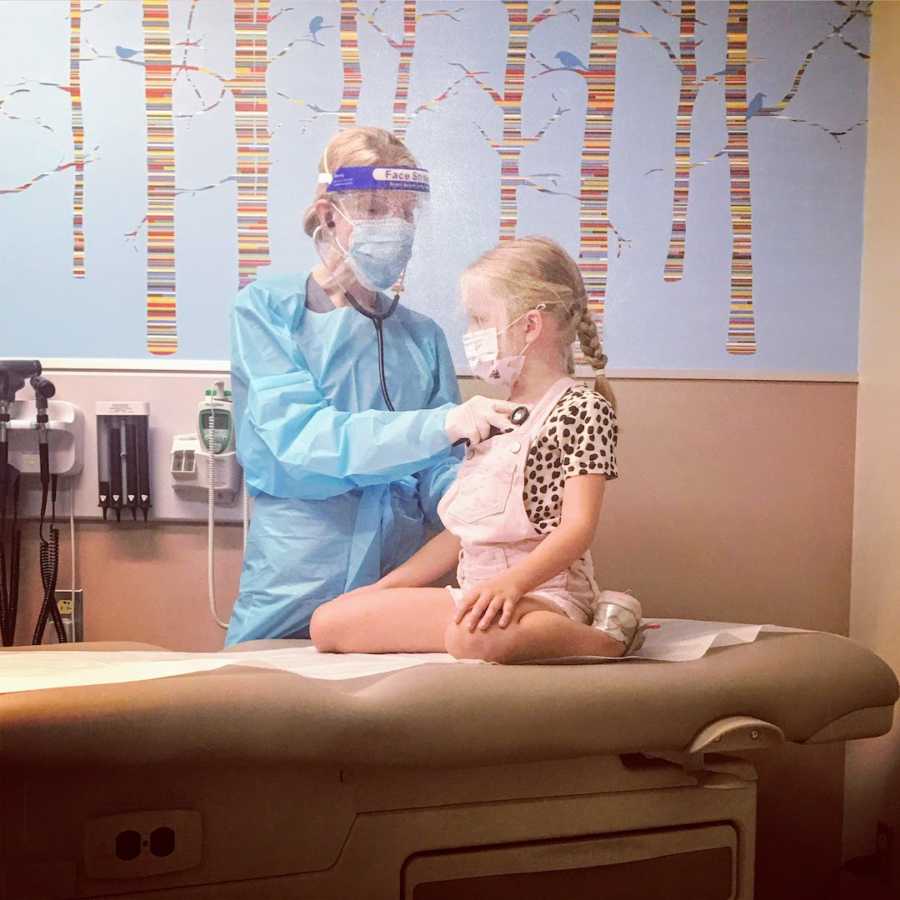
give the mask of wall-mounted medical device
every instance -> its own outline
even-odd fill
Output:
[[[206,390],[198,406],[194,433],[175,435],[172,444],[170,471],[173,488],[180,498],[194,501],[207,500],[208,552],[208,599],[211,616],[220,627],[227,628],[228,623],[219,616],[216,604],[215,573],[215,508],[217,504],[233,505],[241,486],[242,472],[236,458],[232,399],[231,392],[224,387],[224,381],[217,381],[214,386]]]
[[[215,386],[207,390],[198,406],[195,433],[174,435],[171,452],[170,469],[173,489],[181,499],[208,502],[211,487],[215,504],[232,505],[241,487],[241,470],[236,458],[231,391],[224,389],[224,382],[216,382]]]
[[[24,362],[0,360],[0,467],[5,462],[13,466],[22,475],[42,475],[42,457],[47,457],[44,472],[62,477],[75,475],[81,472],[83,465],[84,417],[80,409],[72,403],[54,399],[55,389],[52,383],[41,375],[41,364],[37,361]],[[34,398],[17,399],[16,393],[23,390],[33,394]]]
[[[56,586],[59,567],[59,531],[55,524],[58,477],[77,475],[82,469],[83,417],[76,405],[55,399],[56,387],[44,374],[39,360],[0,360],[0,638],[6,647],[15,641],[18,612],[22,534],[19,505],[21,490],[27,476],[36,476],[40,489],[39,559],[43,594],[32,643],[41,644],[47,624],[52,620],[59,642],[67,640],[56,598]],[[30,390],[34,399],[18,399],[18,392]],[[48,500],[51,518],[47,522]]]
[[[98,502],[104,521],[111,513],[121,522],[122,510],[131,511],[132,520],[137,520],[139,510],[146,522],[152,505],[150,475],[149,432],[150,403],[142,401],[98,401],[95,408],[97,419],[98,479]]]

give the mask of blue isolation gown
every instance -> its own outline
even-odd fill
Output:
[[[232,376],[237,452],[254,505],[238,595],[226,637],[226,645],[253,639],[308,636],[311,614],[320,604],[358,586],[372,583],[413,555],[440,524],[435,507],[456,474],[457,458],[452,452],[444,425],[448,410],[460,400],[454,367],[443,332],[432,320],[400,305],[384,323],[386,382],[396,413],[387,410],[380,388],[377,339],[373,322],[349,306],[318,313],[306,307],[306,275],[267,276],[245,287],[237,296],[232,319]]]

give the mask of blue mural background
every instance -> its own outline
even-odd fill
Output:
[[[747,96],[770,104],[787,93],[807,53],[821,40],[783,117],[749,118],[756,353],[740,357],[727,352],[731,234],[728,158],[719,157],[691,173],[684,278],[675,284],[662,279],[672,220],[675,127],[680,75],[660,43],[679,46],[679,2],[625,2],[618,45],[608,213],[624,243],[611,246],[604,330],[611,369],[716,369],[752,376],[755,372],[856,373],[863,192],[869,16],[866,5],[831,2],[750,2]],[[0,355],[150,359],[146,344],[147,234],[138,227],[148,208],[144,69],[127,64],[117,49],[144,47],[140,0],[84,0],[81,26],[85,172],[85,278],[72,277],[72,170],[52,171],[72,155],[70,97],[41,83],[64,83],[69,76],[69,2],[4,0],[0,4],[0,192]],[[447,332],[460,371],[465,372],[456,284],[460,270],[499,239],[500,159],[481,132],[500,138],[501,111],[470,79],[412,119],[406,142],[432,174],[432,223],[417,245],[404,302],[434,317]],[[184,78],[175,83],[176,227],[177,361],[228,357],[228,309],[237,287],[234,103],[230,95],[205,114],[195,112],[219,93],[213,79],[197,77],[199,96]],[[312,195],[319,152],[336,129],[343,89],[338,0],[293,3],[267,27],[271,61],[267,75],[271,153],[268,217],[272,267],[280,271],[308,269],[315,261],[312,246],[301,230],[302,213]],[[526,80],[522,104],[523,132],[532,135],[559,109],[563,110],[544,138],[522,151],[521,172],[561,193],[548,195],[526,184],[519,188],[517,234],[548,233],[577,255],[579,244],[579,166],[587,93],[584,80],[562,70]],[[409,110],[440,96],[467,68],[501,91],[507,59],[507,11],[500,0],[418,0],[419,18],[412,61]],[[362,87],[355,121],[392,128],[399,55],[384,36],[402,36],[403,3],[359,0],[357,26]],[[234,14],[228,0],[170,0],[172,49],[209,68],[226,74],[234,68]],[[551,60],[561,51],[588,59],[593,3],[573,0],[531,30],[528,48],[536,60]],[[726,144],[723,82],[705,83],[698,93],[692,129],[692,159],[707,160]],[[727,2],[698,2],[698,75],[723,69]],[[855,5],[861,12],[835,37],[829,35]],[[529,15],[547,8],[548,0],[529,5]],[[309,30],[317,15],[325,28]]]

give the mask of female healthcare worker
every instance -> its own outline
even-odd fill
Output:
[[[258,638],[305,637],[315,607],[351,589],[372,583],[415,553],[428,537],[427,528],[440,529],[435,507],[455,475],[457,460],[450,447],[463,438],[475,444],[506,423],[514,405],[477,396],[460,405],[456,376],[444,334],[432,320],[381,294],[401,279],[411,255],[415,228],[428,197],[428,177],[402,143],[380,128],[353,128],[334,136],[321,158],[316,198],[304,215],[304,231],[314,239],[322,263],[308,275],[268,276],[249,284],[237,295],[232,322],[232,374],[238,455],[254,505],[238,596],[227,632],[226,645]]]

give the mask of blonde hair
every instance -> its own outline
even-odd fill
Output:
[[[589,309],[582,275],[576,263],[562,247],[548,237],[532,236],[503,242],[484,254],[465,271],[463,278],[472,275],[487,277],[505,299],[509,322],[545,303],[545,313],[555,318],[560,336],[560,351],[565,367],[571,375],[575,372],[572,344],[577,336],[584,357],[595,371],[594,389],[603,396],[616,408],[615,395],[604,373],[607,362],[595,321]]]
[[[373,127],[354,127],[342,131],[333,136],[324,150],[318,166],[318,173],[331,173],[343,166],[372,166],[376,165],[399,166],[418,166],[414,156],[400,140],[384,129]],[[326,194],[327,184],[317,184],[313,199],[303,215],[303,227],[306,234],[312,237],[319,223],[314,204]]]

